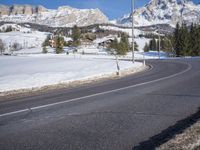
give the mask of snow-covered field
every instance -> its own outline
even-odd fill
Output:
[[[13,90],[28,89],[50,85],[69,82],[79,80],[85,80],[91,78],[95,78],[114,73],[117,71],[116,66],[115,60],[102,58],[90,58],[83,56],[74,58],[74,55],[69,55],[39,54],[41,55],[17,56],[0,56],[0,69],[1,67],[0,76],[0,92],[12,91]],[[120,61],[119,63],[121,70],[124,70],[132,68],[137,68],[135,69],[141,68],[142,64],[140,63],[135,63],[134,65],[129,61]]]

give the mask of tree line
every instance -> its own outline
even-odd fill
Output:
[[[42,45],[43,49],[43,53],[47,53],[47,46],[50,46],[55,48],[55,52],[58,53],[56,54],[63,53],[63,47],[66,46],[76,47],[80,45],[81,43],[81,38],[83,38],[83,37],[88,39],[93,40],[94,37],[89,37],[93,35],[86,34],[83,36],[79,27],[75,26],[72,28],[72,32],[71,35],[72,41],[66,42],[64,40],[63,36],[59,35],[56,35],[52,38],[49,34],[45,40]],[[116,38],[109,43],[107,49],[108,47],[108,51],[112,54],[121,55],[126,55],[126,53],[130,51],[132,48],[129,42],[129,37],[126,33],[120,32],[120,34],[118,34],[120,40],[118,42],[118,39]],[[135,41],[134,47],[135,45],[135,51],[138,51],[138,46],[136,42]],[[54,44],[52,46],[51,44],[52,40]]]
[[[171,53],[175,52],[175,54],[177,57],[186,56],[200,56],[200,25],[192,24],[189,26],[188,26],[185,24],[179,25],[181,24],[177,24],[173,34],[169,36],[161,36],[160,39],[160,50],[164,52]],[[145,44],[144,49],[145,52],[152,51],[159,51],[159,41],[158,37],[153,37],[149,42]]]
[[[127,35],[128,34],[122,33],[119,38],[121,39],[119,40],[116,38],[112,41],[111,42],[108,46],[107,48],[108,48],[109,53],[116,55],[126,55],[130,50],[131,52],[132,46],[131,44],[130,46],[129,40],[129,36]],[[138,45],[135,41],[134,44],[135,51],[138,51]]]
[[[173,37],[174,43],[174,47],[177,56],[200,56],[200,25],[193,24],[189,27],[185,24],[181,25],[177,24],[174,33]]]
[[[171,37],[167,36],[168,37],[164,36],[162,37],[160,37],[160,42],[159,39],[154,38],[149,41],[149,43],[146,43],[143,49],[145,51],[143,52],[156,51],[160,51],[158,50],[168,53],[172,52],[173,47],[171,41]]]

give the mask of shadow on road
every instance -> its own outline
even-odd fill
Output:
[[[177,134],[178,134],[182,133],[185,129],[189,127],[198,121],[200,117],[200,107],[199,110],[194,114],[182,120],[178,121],[175,125],[171,126],[165,130],[164,130],[160,133],[150,138],[146,141],[141,142],[138,146],[133,147],[132,150],[153,150],[157,147],[161,145],[171,139]]]

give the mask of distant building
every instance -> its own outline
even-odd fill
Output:
[[[103,38],[97,39],[93,42],[95,42],[97,44],[98,48],[104,48],[108,47],[109,44],[113,41],[115,41],[113,40],[117,37],[115,36],[108,36]]]

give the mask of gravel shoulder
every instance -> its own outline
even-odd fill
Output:
[[[187,129],[182,133],[177,135],[172,139],[160,146],[161,147],[156,148],[156,150],[199,150],[200,148],[200,121],[199,121]]]

